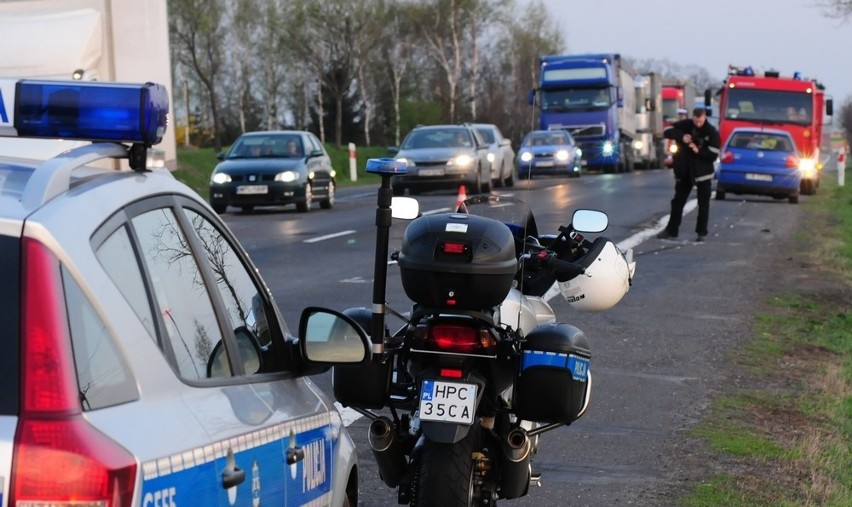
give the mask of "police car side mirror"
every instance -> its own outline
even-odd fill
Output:
[[[369,362],[372,356],[372,345],[364,330],[355,321],[341,313],[327,309],[315,307],[310,307],[303,310],[299,326],[300,350],[304,359],[310,363],[330,365],[361,364]]]

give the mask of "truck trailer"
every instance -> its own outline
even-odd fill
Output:
[[[658,74],[652,72],[644,75],[635,76],[637,137],[634,142],[635,162],[635,167],[647,169],[659,167],[665,155],[665,140],[663,136],[662,81]]]
[[[619,172],[631,170],[635,161],[634,142],[637,137],[636,106],[634,77],[635,73],[621,58],[617,53],[602,54],[552,55],[540,57],[539,87],[529,92],[529,103],[539,108],[539,128],[543,130],[568,130],[582,150],[582,164],[584,168],[600,170],[604,172]]]
[[[167,8],[167,0],[2,0],[0,4],[0,32],[4,37],[4,43],[0,45],[0,78],[71,79],[86,81],[119,81],[133,83],[157,82],[165,85],[170,97],[172,80],[170,59]],[[31,139],[11,142],[0,140],[4,154],[24,158],[49,158],[83,143],[79,141]],[[154,155],[172,170],[176,165],[176,148],[174,129],[169,127]]]

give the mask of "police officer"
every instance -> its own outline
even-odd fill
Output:
[[[664,131],[664,136],[677,142],[678,150],[674,156],[673,165],[675,180],[675,194],[671,202],[671,213],[667,226],[657,237],[661,239],[677,238],[682,219],[683,209],[693,186],[697,187],[698,213],[695,231],[697,235],[696,241],[704,241],[708,233],[709,207],[714,171],[714,162],[719,155],[721,142],[718,131],[707,121],[706,110],[702,107],[695,107],[691,119],[685,119],[674,123]]]

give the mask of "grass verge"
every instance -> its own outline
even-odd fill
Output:
[[[177,167],[172,175],[192,188],[202,196],[207,196],[209,189],[209,177],[218,162],[214,148],[177,147]],[[358,184],[372,184],[379,185],[380,177],[366,173],[365,168],[367,159],[390,156],[386,147],[356,147],[356,181],[352,180],[350,176],[349,155],[348,148],[339,149],[329,143],[325,145],[337,174],[336,178],[337,186],[342,187]]]
[[[852,189],[825,177],[818,193],[803,204],[802,232],[797,238],[801,251],[807,251],[814,276],[834,280],[815,289],[801,289],[768,297],[766,311],[756,316],[753,339],[737,355],[737,362],[751,379],[751,388],[716,399],[711,414],[693,430],[693,435],[706,441],[716,454],[715,459],[727,462],[725,469],[737,472],[710,477],[678,502],[687,506],[791,506],[795,505],[852,506],[852,345],[852,302],[849,297],[852,284]]]

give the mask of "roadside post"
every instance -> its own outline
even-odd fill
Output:
[[[845,184],[845,177],[846,155],[846,148],[842,147],[838,149],[837,160],[837,168],[838,186],[843,187]]]
[[[350,180],[353,182],[357,181],[356,155],[356,146],[353,142],[348,143],[349,157],[349,166]]]

